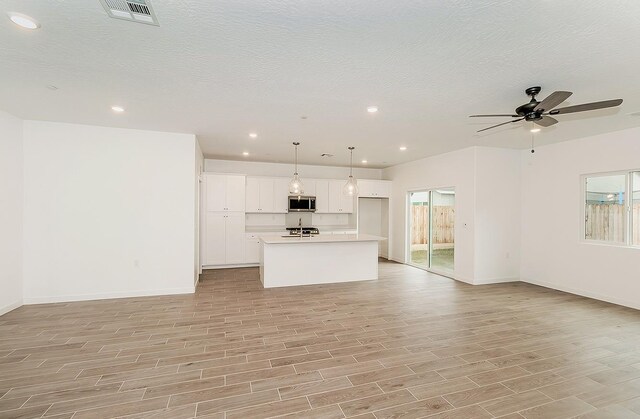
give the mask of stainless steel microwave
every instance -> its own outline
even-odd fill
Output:
[[[316,212],[316,196],[302,196],[292,195],[288,197],[288,212]]]

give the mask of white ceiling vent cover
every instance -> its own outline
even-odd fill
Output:
[[[159,26],[158,21],[149,0],[99,0],[110,17]]]

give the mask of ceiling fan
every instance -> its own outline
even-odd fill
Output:
[[[472,115],[469,117],[505,117],[518,118],[482,129],[476,132],[486,131],[490,129],[524,120],[533,122],[543,127],[547,127],[560,122],[549,115],[556,115],[587,111],[608,108],[618,106],[624,101],[621,99],[616,99],[570,106],[557,109],[553,109],[572,95],[572,92],[562,91],[556,91],[552,93],[542,101],[535,100],[542,87],[536,86],[525,90],[526,94],[532,98],[529,102],[516,108],[514,114],[476,115]]]

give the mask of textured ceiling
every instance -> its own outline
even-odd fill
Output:
[[[636,0],[489,1],[331,0],[316,1],[282,0],[152,0],[161,26],[157,27],[108,18],[98,0],[1,0],[0,9],[0,108],[24,118],[198,134],[204,152],[208,157],[270,161],[292,161],[292,140],[301,141],[300,158],[303,163],[344,165],[348,163],[347,145],[354,145],[356,162],[366,157],[371,167],[381,167],[474,145],[527,148],[532,140],[528,128],[520,124],[477,135],[475,131],[501,119],[482,121],[466,118],[471,113],[509,113],[526,101],[525,87],[542,85],[541,98],[555,90],[573,90],[569,104],[616,98],[626,99],[621,108],[558,117],[562,122],[535,135],[539,145],[640,125],[640,116],[628,116],[640,110],[640,2]],[[11,10],[38,18],[43,28],[29,32],[14,26],[5,15]],[[125,114],[114,114],[109,108],[116,104],[126,107]],[[381,108],[375,116],[366,112],[368,104]],[[336,154],[332,159],[320,158],[322,152]],[[256,140],[247,136],[252,130],[260,134]]]

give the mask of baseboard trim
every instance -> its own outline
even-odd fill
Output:
[[[474,285],[485,285],[496,284],[505,283],[516,282],[520,282],[520,279],[516,277],[508,277],[504,278],[498,278],[484,279],[474,280]]]
[[[42,297],[36,297],[24,298],[24,304],[27,305],[53,303],[96,300],[113,299],[139,297],[144,297],[170,295],[191,294],[195,293],[195,286],[190,287],[155,290],[140,290],[136,291],[94,294],[75,295]]]
[[[234,264],[232,265],[205,265],[202,267],[203,271],[205,270],[222,269],[243,268],[255,267],[259,267],[261,265],[257,264]]]
[[[522,279],[519,281],[527,283],[576,295],[601,301],[618,305],[638,310],[640,310],[640,303],[617,298],[569,287],[558,286],[549,282],[530,279]]]
[[[5,314],[18,308],[22,306],[23,304],[23,302],[21,301],[17,301],[19,302],[12,303],[3,307],[0,307],[0,316]]]

